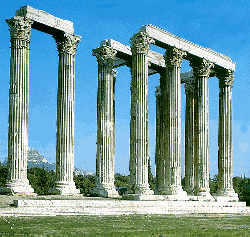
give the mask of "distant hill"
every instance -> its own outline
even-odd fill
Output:
[[[43,168],[50,171],[51,170],[56,170],[56,165],[55,163],[51,163],[46,160],[44,156],[41,155],[39,151],[32,148],[29,148],[28,151],[28,168],[38,167]]]
[[[28,168],[38,167],[43,168],[50,171],[52,170],[56,171],[56,165],[55,163],[51,163],[48,161],[46,159],[43,155],[41,155],[39,151],[32,148],[29,148],[28,151]],[[74,170],[75,175],[85,175],[90,174],[89,172],[85,173],[84,171],[80,169],[75,167]],[[7,162],[7,157],[3,163],[4,166]]]

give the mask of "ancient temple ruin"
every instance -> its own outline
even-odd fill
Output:
[[[49,191],[53,194],[58,194],[67,195],[80,193],[80,190],[76,189],[73,179],[74,161],[74,127],[75,79],[75,56],[77,44],[81,37],[74,34],[73,23],[69,21],[60,19],[40,10],[37,10],[29,6],[25,6],[16,11],[16,16],[6,21],[10,28],[11,46],[10,83],[9,98],[9,120],[8,143],[8,156],[9,174],[7,186],[0,189],[0,193],[22,193],[31,194],[35,192],[29,184],[27,177],[27,160],[28,138],[28,122],[29,100],[29,48],[31,32],[31,28],[38,30],[51,35],[55,39],[59,55],[57,109],[57,136],[56,159],[56,180],[55,187]]]
[[[130,134],[130,161],[129,168],[132,185],[128,193],[124,195],[123,199],[144,200],[195,200],[238,201],[238,195],[234,192],[232,183],[233,173],[232,114],[232,89],[235,67],[235,63],[228,57],[212,50],[199,46],[152,25],[145,25],[130,39],[131,46],[125,45],[111,39],[102,41],[100,47],[92,51],[98,62],[97,124],[97,147],[96,168],[97,182],[92,193],[105,197],[117,197],[118,193],[114,185],[115,155],[115,93],[116,69],[124,65],[131,67],[131,111]],[[74,159],[74,114],[75,92],[75,56],[77,45],[81,37],[74,34],[73,22],[68,21],[57,18],[43,11],[37,10],[29,6],[21,7],[16,13],[16,16],[6,21],[10,28],[11,44],[9,107],[8,162],[10,169],[7,186],[0,189],[0,193],[22,193],[31,194],[35,192],[29,184],[27,176],[28,122],[29,96],[29,48],[31,28],[50,34],[55,39],[59,53],[57,119],[56,178],[55,187],[50,190],[51,194],[69,195],[76,194],[80,192],[75,186],[73,179]],[[209,186],[209,120],[208,79],[214,76],[218,78],[219,84],[218,173],[219,190],[215,196],[211,196]],[[148,122],[148,76],[159,72],[160,78],[160,84],[156,89],[156,166],[157,188],[155,193],[150,188],[148,182],[149,139]],[[183,190],[181,184],[181,84],[185,84],[186,100],[185,123],[185,189]],[[192,71],[181,74],[180,70],[183,58],[189,61]],[[154,44],[166,50],[165,55],[150,50],[150,44]]]
[[[100,196],[113,197],[118,195],[114,187],[115,136],[114,100],[116,73],[115,69],[124,65],[130,67],[132,76],[131,83],[131,111],[130,134],[130,163],[129,168],[132,187],[123,198],[139,200],[215,200],[237,201],[238,197],[234,190],[232,181],[233,175],[232,112],[232,89],[235,67],[235,63],[228,57],[210,49],[199,46],[152,25],[145,25],[130,40],[131,46],[124,45],[112,39],[102,41],[100,47],[93,50],[93,55],[97,57],[98,64],[97,149],[97,181],[94,192]],[[216,76],[219,81],[219,97],[218,160],[218,178],[219,188],[217,193],[213,198],[210,193],[209,180],[209,108],[208,82],[209,78]],[[154,195],[148,184],[149,135],[148,126],[148,76],[159,72],[160,78],[160,84],[156,89],[156,168],[157,188]],[[185,123],[185,190],[182,189],[181,182],[181,83],[185,84],[186,100]],[[180,69],[183,58],[189,61],[192,71],[181,74]],[[166,50],[165,55],[160,54],[149,49],[151,43]]]

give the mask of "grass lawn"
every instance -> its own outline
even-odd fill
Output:
[[[0,217],[0,236],[17,235],[37,235],[41,236],[50,235],[63,236],[67,235],[86,236],[153,236],[176,235],[214,235],[237,236],[250,236],[250,216],[230,215],[191,215],[187,216],[177,215],[168,215],[164,216],[156,215],[123,215],[121,216],[52,216],[14,217]]]

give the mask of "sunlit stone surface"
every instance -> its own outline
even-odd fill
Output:
[[[232,85],[231,81],[236,63],[232,62],[231,58],[207,48],[202,47],[172,34],[153,25],[145,25],[131,39],[132,46],[124,45],[112,39],[102,41],[101,46],[108,46],[117,52],[113,62],[115,68],[125,65],[131,68],[132,75],[131,86],[130,163],[130,177],[133,185],[128,193],[123,196],[124,199],[145,200],[181,200],[218,201],[237,201],[238,198],[233,189],[232,182],[232,155]],[[218,169],[219,177],[219,190],[214,197],[210,194],[209,181],[209,95],[208,79],[215,76],[220,80],[219,129],[219,165]],[[147,94],[148,76],[156,73],[160,73],[160,84],[156,91],[156,150],[155,156],[156,170],[156,189],[154,197],[147,184],[148,130],[148,109]],[[182,190],[181,181],[181,123],[180,118],[181,110],[180,101],[181,97],[180,88],[181,83],[185,84],[186,103],[185,120],[185,191]],[[182,58],[188,60],[193,70],[180,74]],[[162,55],[149,49],[151,43],[167,50],[166,54]]]
[[[216,207],[223,208],[227,206],[223,203],[238,203],[238,197],[233,188],[233,150],[232,127],[232,93],[235,65],[231,58],[183,39],[153,25],[144,25],[131,39],[131,46],[125,45],[111,39],[102,41],[101,46],[93,51],[93,55],[97,57],[98,65],[97,135],[97,148],[96,169],[97,181],[92,194],[105,197],[119,197],[114,185],[115,163],[115,87],[116,73],[115,68],[125,65],[131,68],[131,112],[130,135],[130,163],[129,167],[131,183],[130,190],[122,198],[141,201],[146,200],[169,201],[167,205],[174,205],[172,201],[178,202],[179,207],[188,207],[191,211],[198,210],[200,204],[196,205],[189,205],[187,200],[195,200],[202,204],[220,202]],[[56,41],[59,57],[58,84],[57,123],[56,179],[54,188],[50,190],[51,194],[70,195],[77,195],[81,191],[76,188],[73,180],[74,158],[75,55],[77,46],[81,37],[74,34],[73,23],[53,16],[43,11],[35,9],[29,6],[24,6],[16,11],[16,16],[6,21],[10,28],[11,48],[9,107],[8,157],[9,173],[6,187],[0,187],[0,193],[21,194],[33,195],[34,191],[30,185],[27,176],[28,122],[29,96],[29,48],[31,28],[39,30],[52,35]],[[218,191],[213,197],[210,193],[209,180],[209,93],[208,83],[209,77],[215,76],[219,79],[218,176]],[[160,84],[156,91],[156,190],[155,195],[149,186],[148,179],[149,146],[148,109],[148,77],[156,73],[160,73]],[[186,107],[185,116],[185,191],[182,190],[181,177],[181,83],[185,84]],[[188,60],[193,70],[180,74],[182,59]],[[150,44],[154,44],[166,50],[165,55],[150,50]],[[238,204],[234,204],[231,210],[235,210]],[[210,210],[210,205],[204,205]],[[146,207],[140,204],[140,208]]]
[[[29,100],[29,48],[31,28],[39,30],[52,35],[56,40],[59,56],[58,87],[57,129],[56,174],[56,178],[55,187],[49,191],[54,194],[70,195],[81,193],[76,188],[73,180],[74,160],[74,126],[75,80],[75,55],[77,44],[80,40],[80,36],[74,35],[73,23],[55,17],[43,11],[35,9],[29,6],[24,6],[16,11],[16,16],[6,21],[10,27],[11,43],[10,87],[9,96],[9,124],[8,147],[8,155],[9,175],[6,187],[0,188],[0,193],[16,193],[33,194],[34,191],[29,184],[27,177],[27,160],[28,138],[28,122]]]

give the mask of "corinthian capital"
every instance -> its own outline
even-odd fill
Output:
[[[234,77],[236,76],[233,75],[234,71],[230,69],[227,69],[221,68],[216,71],[216,75],[222,85],[227,86],[232,86],[234,81]]]
[[[154,41],[147,33],[143,32],[139,32],[131,37],[130,40],[132,53],[140,53],[147,54],[149,50],[149,47],[151,43],[154,43]]]
[[[211,62],[203,58],[195,58],[190,60],[190,65],[193,69],[194,75],[196,77],[206,77],[208,78],[210,74],[211,70],[214,66],[215,65]]]
[[[117,51],[115,50],[109,46],[105,45],[102,46],[98,48],[93,50],[92,53],[93,56],[96,56],[98,63],[98,64],[102,65],[113,66],[113,62],[116,55]]]
[[[76,52],[76,49],[78,45],[77,45],[80,41],[81,37],[79,36],[65,33],[62,35],[55,35],[52,37],[56,40],[57,48],[59,53],[66,53],[73,54],[73,56]]]
[[[227,69],[227,73],[225,77],[225,85],[228,86],[232,86],[234,81],[234,77],[236,76],[233,75],[234,71],[229,69],[228,71]]]
[[[10,28],[10,33],[11,39],[22,39],[29,42],[30,41],[31,31],[31,26],[33,22],[33,21],[27,18],[21,17],[13,17],[13,18],[6,20],[6,21]]]
[[[187,93],[191,93],[195,92],[195,79],[192,77],[187,78],[184,82],[186,84],[184,85],[185,89],[186,94]]]
[[[175,66],[180,68],[181,66],[183,56],[185,56],[188,54],[184,51],[182,51],[182,50],[175,47],[171,48],[170,47],[167,51],[166,49],[165,55],[165,59],[167,67],[168,66]]]

